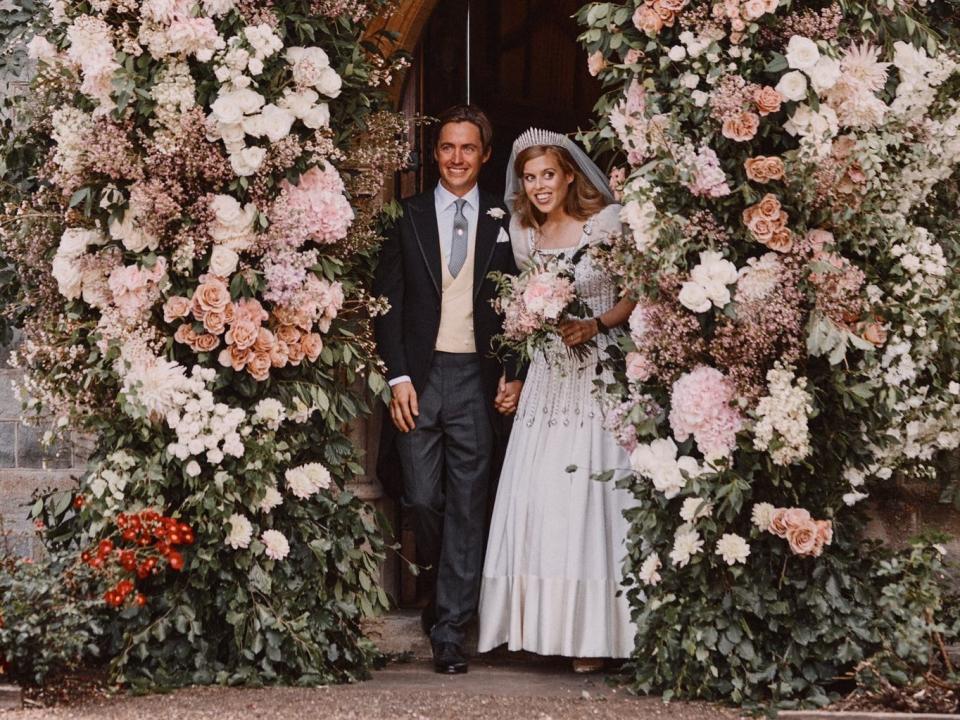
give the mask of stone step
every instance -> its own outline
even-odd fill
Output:
[[[22,708],[22,697],[20,688],[16,686],[7,684],[0,684],[0,712],[8,710],[16,710]]]

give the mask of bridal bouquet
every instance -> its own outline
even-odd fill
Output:
[[[498,285],[498,297],[494,302],[495,309],[504,316],[504,332],[494,338],[494,345],[499,351],[512,354],[524,361],[530,361],[535,354],[557,340],[561,323],[571,318],[583,318],[589,316],[589,309],[575,293],[574,271],[578,257],[576,253],[572,258],[557,256],[533,265],[517,276],[495,273],[491,275]],[[584,344],[569,350],[579,358],[583,356],[588,345]]]

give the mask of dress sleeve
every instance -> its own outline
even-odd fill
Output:
[[[531,261],[531,249],[529,239],[529,229],[522,227],[516,215],[512,215],[510,221],[509,231],[515,262],[517,267],[521,272],[525,270]]]
[[[590,238],[590,243],[594,244],[606,241],[609,236],[615,234],[619,234],[623,232],[623,223],[620,218],[620,214],[622,206],[618,204],[612,204],[605,207],[594,216],[593,221],[593,231]]]

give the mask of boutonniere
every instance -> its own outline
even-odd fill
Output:
[[[488,209],[487,214],[491,217],[498,220],[504,218],[506,213],[502,208],[496,207]]]

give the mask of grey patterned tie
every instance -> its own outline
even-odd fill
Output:
[[[466,261],[468,246],[468,222],[463,212],[466,200],[461,198],[455,201],[456,207],[456,213],[454,219],[452,241],[448,267],[451,274],[455,279]]]

